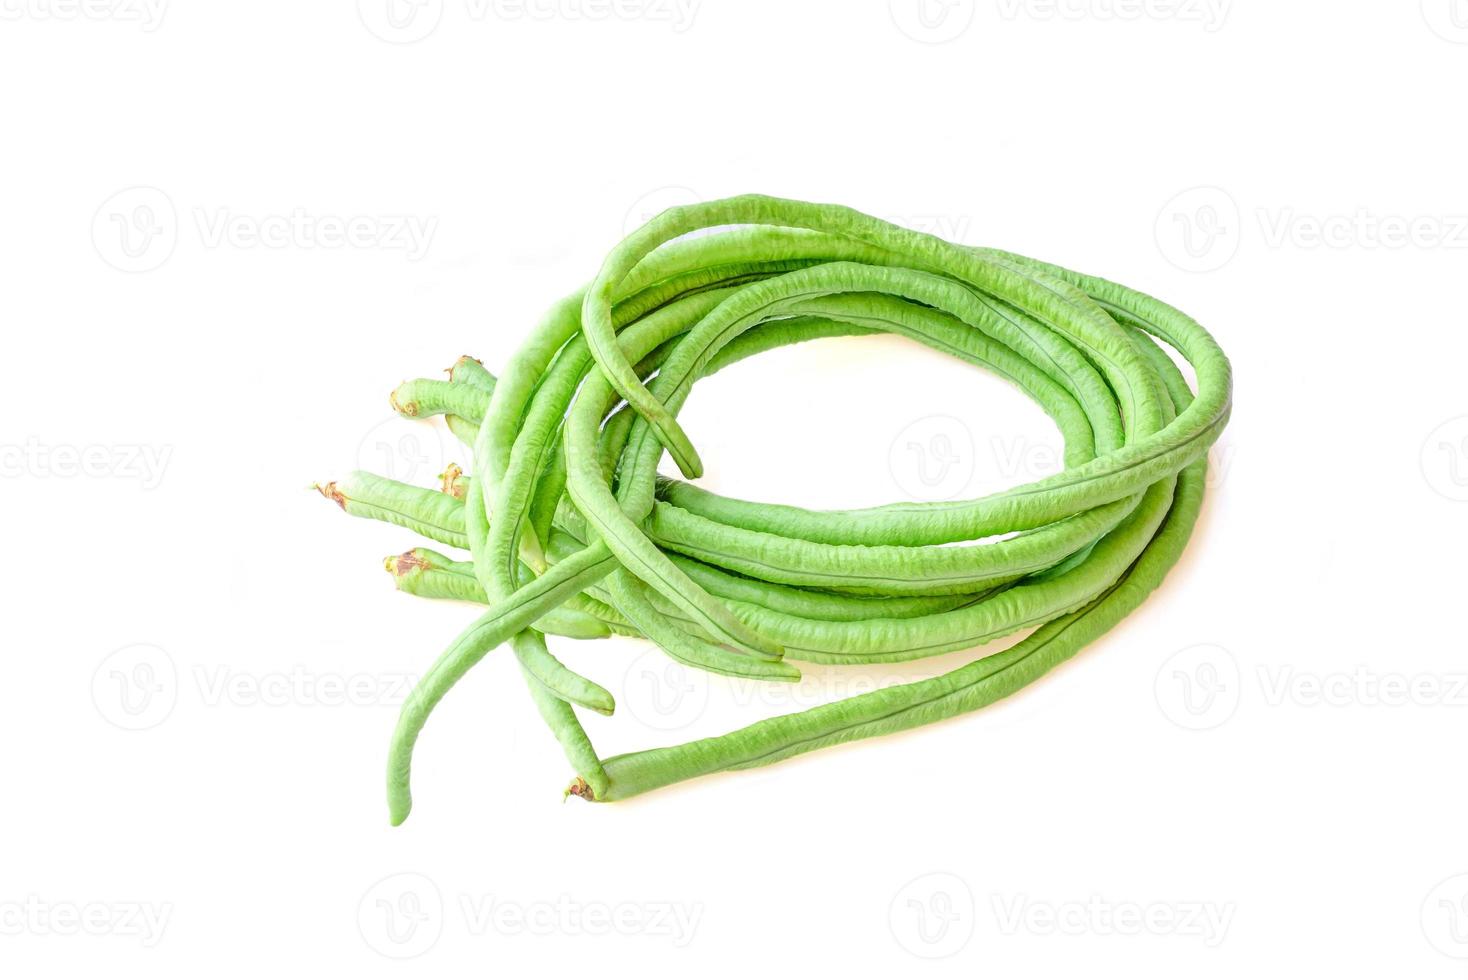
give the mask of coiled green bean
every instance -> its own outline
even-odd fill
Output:
[[[926,724],[989,704],[1034,680],[1119,621],[1154,589],[1183,550],[1202,503],[1207,451],[1227,423],[1232,389],[1229,362],[1208,333],[1180,311],[1124,286],[998,250],[957,245],[843,208],[752,195],[667,210],[614,248],[591,285],[554,306],[497,378],[463,358],[445,381],[406,382],[392,401],[407,416],[443,415],[473,450],[472,478],[451,470],[441,494],[359,475],[323,490],[352,512],[391,521],[470,551],[472,562],[456,562],[421,548],[388,563],[404,591],[483,602],[489,609],[446,650],[405,703],[390,749],[388,787],[392,822],[407,817],[412,749],[431,710],[465,672],[495,646],[510,642],[540,710],[577,772],[569,792],[598,801],[617,800],[694,776],[767,764],[820,747]],[[676,418],[695,381],[745,357],[808,338],[896,333],[997,373],[1036,399],[1065,435],[1065,472],[979,499],[824,512],[727,498],[655,472],[665,450],[687,478],[700,475],[702,462]],[[546,648],[545,632],[589,638],[615,633],[649,638],[677,660],[714,672],[778,681],[799,677],[791,661],[850,664],[902,661],[964,649],[1029,628],[1034,631],[1009,648],[932,679],[891,687],[765,721],[719,737],[600,759],[571,706],[613,711],[611,695],[561,664]],[[1194,390],[1159,343],[1173,348],[1192,367]]]

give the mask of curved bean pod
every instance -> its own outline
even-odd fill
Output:
[[[554,305],[496,379],[473,359],[460,359],[447,381],[408,381],[393,397],[410,415],[445,414],[456,435],[473,444],[473,477],[452,474],[443,495],[373,483],[355,498],[333,487],[345,507],[469,547],[472,563],[439,563],[403,588],[485,601],[491,608],[449,647],[405,705],[390,753],[389,796],[394,823],[407,816],[411,752],[430,711],[473,664],[499,642],[513,645],[541,712],[577,771],[570,792],[599,801],[623,799],[682,779],[773,762],[820,747],[926,724],[983,706],[1027,685],[1113,626],[1154,589],[1181,553],[1201,506],[1208,448],[1226,425],[1231,407],[1231,367],[1215,341],[1191,317],[1124,286],[1002,251],[957,245],[844,208],[750,195],[665,211],[612,250],[592,284]],[[1066,440],[1064,472],[977,499],[825,511],[729,498],[656,472],[665,451],[687,479],[699,475],[703,462],[676,418],[697,380],[760,352],[813,338],[894,333],[993,372],[1036,400]],[[675,659],[709,672],[778,681],[800,676],[789,660],[840,664],[902,661],[965,649],[1027,629],[1033,632],[1008,648],[942,675],[768,720],[722,736],[600,760],[571,705],[611,711],[610,695],[551,656],[543,633],[644,635]],[[1196,381],[1191,389],[1162,343],[1186,360]]]

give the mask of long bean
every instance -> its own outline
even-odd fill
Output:
[[[1214,339],[1186,314],[1128,287],[999,250],[954,244],[841,207],[751,195],[666,210],[614,248],[591,285],[554,305],[497,378],[471,358],[461,358],[446,380],[408,381],[393,393],[392,404],[409,417],[441,415],[473,452],[470,474],[451,468],[439,493],[359,474],[320,489],[350,513],[385,520],[471,553],[465,562],[420,547],[387,561],[399,589],[419,595],[483,603],[490,607],[440,657],[405,705],[390,749],[389,800],[394,824],[407,817],[412,749],[431,711],[471,666],[498,644],[511,643],[541,713],[576,770],[569,792],[596,801],[615,801],[695,776],[768,764],[817,748],[935,722],[991,703],[1030,683],[1119,622],[1157,586],[1184,549],[1202,504],[1209,447],[1228,422],[1232,369]],[[687,479],[700,475],[703,461],[676,418],[696,381],[747,357],[808,339],[875,333],[898,334],[995,373],[1035,399],[1066,439],[1064,472],[978,499],[826,511],[733,499],[656,472],[665,451]],[[949,672],[760,722],[724,735],[600,759],[572,706],[611,713],[611,695],[552,656],[544,634],[591,639],[614,634],[647,638],[676,660],[710,672],[781,682],[800,677],[794,662],[853,664],[904,661],[966,649],[1028,629],[1019,642]],[[1164,345],[1192,367],[1191,388]]]

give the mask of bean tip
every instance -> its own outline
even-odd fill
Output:
[[[470,362],[481,367],[483,366],[482,360],[466,354],[459,357],[454,364],[444,370],[448,374],[451,381],[454,379],[454,372]]]
[[[439,476],[441,483],[441,491],[460,500],[465,499],[466,493],[466,488],[463,481],[464,471],[458,464],[450,462]]]
[[[388,794],[389,816],[391,826],[400,826],[408,817],[412,808],[412,799],[409,791],[406,786],[390,785]]]
[[[778,681],[784,681],[792,683],[799,682],[803,676],[801,671],[797,668],[787,663],[781,661],[779,665],[781,669],[774,672],[774,679]]]
[[[395,580],[400,580],[416,570],[428,568],[430,563],[414,549],[397,555],[388,556],[384,560],[384,568],[392,574]]]
[[[410,383],[405,381],[392,391],[389,396],[390,405],[399,415],[410,418],[416,417],[418,413],[418,406],[416,402],[410,400],[404,401],[399,399],[399,393]]]
[[[345,510],[346,502],[346,498],[339,489],[335,481],[331,481],[324,484],[318,483],[312,484],[308,489],[316,490],[324,497],[338,504],[341,508]]]
[[[584,778],[577,776],[565,790],[563,796],[563,801],[573,795],[592,802],[596,801],[595,793],[590,785]]]

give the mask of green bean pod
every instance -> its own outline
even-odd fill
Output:
[[[411,752],[430,713],[462,675],[494,646],[508,641],[525,671],[533,698],[577,774],[568,792],[597,801],[616,801],[687,778],[769,764],[813,749],[927,724],[984,706],[1030,683],[1110,629],[1154,590],[1183,551],[1203,502],[1207,450],[1228,423],[1232,368],[1212,337],[1184,313],[1128,287],[999,250],[957,245],[841,207],[750,195],[666,210],[613,249],[591,285],[554,305],[496,378],[473,359],[460,359],[446,381],[407,381],[392,397],[401,411],[416,418],[441,413],[472,450],[473,474],[446,473],[444,494],[354,478],[322,490],[353,513],[385,519],[469,549],[473,561],[453,564],[427,551],[398,578],[401,589],[486,602],[490,609],[448,648],[405,705],[390,751],[389,796],[394,823],[408,815]],[[700,475],[703,461],[676,418],[696,381],[745,358],[806,339],[894,333],[996,374],[1036,401],[1065,437],[1064,472],[976,499],[824,511],[735,499],[656,472],[665,451],[689,480]],[[611,711],[610,696],[551,656],[543,634],[644,636],[674,659],[707,672],[779,682],[799,677],[795,662],[862,664],[905,661],[973,648],[1026,630],[1023,640],[946,673],[756,723],[725,735],[600,759],[572,706]],[[1164,345],[1191,367],[1191,387]]]

